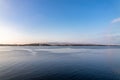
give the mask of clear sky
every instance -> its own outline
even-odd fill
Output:
[[[109,36],[112,36],[112,42],[116,43],[120,43],[120,26],[120,0],[0,0],[0,43],[20,43],[49,42],[65,42],[86,43],[102,43],[109,42],[106,40],[109,40]]]

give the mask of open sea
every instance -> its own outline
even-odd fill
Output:
[[[74,46],[1,46],[0,49],[0,80],[120,80],[120,47],[118,46]]]

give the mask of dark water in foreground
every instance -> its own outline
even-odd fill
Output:
[[[30,46],[32,47],[0,47],[0,80],[120,80],[120,47],[107,47],[99,46],[97,47],[87,46],[77,47],[79,46],[73,47],[61,47],[63,46],[57,47],[34,47]]]

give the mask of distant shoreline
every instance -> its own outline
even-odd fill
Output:
[[[55,43],[57,44],[0,44],[0,46],[120,46],[120,45],[110,45],[98,44],[59,44]]]

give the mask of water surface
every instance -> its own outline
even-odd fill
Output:
[[[120,80],[120,47],[116,47],[98,46],[54,46],[26,46],[22,47],[18,46],[10,47],[12,46],[7,46],[5,47],[0,47],[0,80]]]

